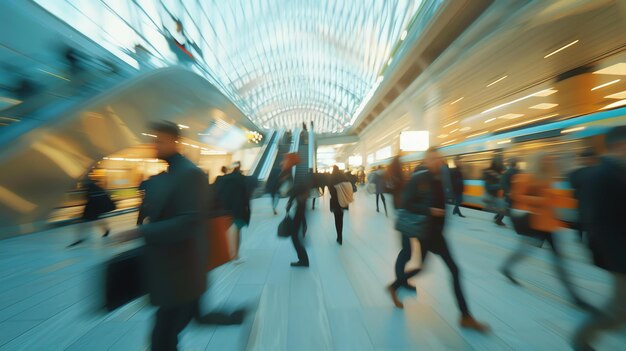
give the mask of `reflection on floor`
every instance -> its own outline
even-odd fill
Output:
[[[205,309],[247,306],[251,312],[242,326],[214,327],[188,326],[181,340],[181,350],[553,350],[568,350],[569,335],[584,314],[569,304],[553,270],[548,250],[539,248],[516,271],[524,287],[514,287],[496,272],[505,255],[517,244],[511,229],[495,227],[486,213],[466,209],[467,219],[450,218],[447,234],[459,262],[470,305],[476,317],[492,326],[493,334],[485,336],[458,329],[458,313],[453,299],[448,275],[439,259],[433,256],[428,259],[426,272],[415,281],[419,292],[400,296],[405,300],[405,310],[395,310],[383,287],[392,281],[394,260],[398,251],[398,234],[391,230],[393,221],[374,210],[374,198],[360,191],[346,218],[343,248],[336,245],[333,219],[328,207],[328,198],[318,202],[318,208],[307,213],[309,228],[306,243],[311,262],[311,269],[291,269],[288,264],[296,259],[290,241],[276,238],[276,227],[282,216],[272,216],[268,198],[254,200],[252,226],[244,232],[242,255],[247,261],[240,265],[228,264],[210,274],[211,286],[203,301]],[[108,315],[97,314],[92,306],[97,300],[102,262],[112,255],[128,248],[110,246],[95,238],[82,247],[68,250],[64,247],[72,241],[77,227],[64,227],[41,233],[0,241],[0,350],[146,350],[149,346],[149,336],[154,309],[142,298]],[[565,243],[569,269],[581,294],[597,305],[603,301],[608,290],[608,276],[587,263],[587,253],[574,239],[573,232],[563,232],[558,238]],[[600,350],[620,350],[626,345],[626,331],[602,338]],[[132,227],[136,213],[110,219],[116,231]]]

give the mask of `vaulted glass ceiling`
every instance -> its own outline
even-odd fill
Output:
[[[285,127],[290,128],[313,121],[316,132],[340,132],[348,127],[383,79],[382,72],[391,62],[392,56],[404,39],[413,18],[420,14],[419,21],[428,21],[442,0],[227,0],[35,0],[42,6],[116,55],[137,68],[160,67],[180,63],[203,75],[222,90],[257,126],[264,128]]]

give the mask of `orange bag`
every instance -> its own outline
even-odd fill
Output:
[[[301,162],[300,156],[296,153],[288,153],[284,155],[281,166],[282,170],[288,170],[290,169]]]
[[[236,256],[236,251],[234,247],[235,243],[232,242],[229,231],[232,225],[232,217],[228,216],[220,216],[208,219],[208,231],[207,229],[209,250],[207,264],[207,272],[230,261]]]

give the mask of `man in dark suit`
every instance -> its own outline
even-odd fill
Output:
[[[624,216],[624,202],[626,198],[626,126],[619,126],[611,129],[606,135],[605,140],[608,152],[601,160],[600,164],[592,170],[590,175],[586,179],[588,183],[582,187],[582,197],[589,200],[588,213],[589,246],[593,255],[594,262],[597,266],[606,270],[611,274],[613,281],[612,295],[607,304],[601,310],[591,314],[581,327],[575,332],[574,350],[593,350],[590,344],[599,332],[617,329],[626,325],[626,256],[624,252],[626,245],[626,216]]]
[[[576,225],[577,225],[579,231],[580,239],[583,240],[584,234],[587,230],[588,217],[590,201],[581,195],[587,195],[591,193],[583,190],[584,186],[589,186],[593,183],[593,179],[590,178],[594,171],[594,167],[597,163],[597,158],[593,150],[585,150],[579,157],[580,166],[576,169],[569,173],[568,178],[570,185],[574,192],[574,197],[578,202],[578,216]]]
[[[179,138],[179,129],[177,125],[169,122],[163,122],[153,125],[156,143],[157,157],[167,162],[169,166],[167,173],[152,180],[150,191],[146,194],[150,203],[145,215],[149,219],[149,223],[117,235],[114,240],[124,241],[139,237],[145,241],[145,262],[147,287],[152,304],[159,307],[156,316],[156,321],[152,334],[152,350],[177,350],[178,335],[198,313],[199,298],[206,291],[206,259],[208,252],[205,223],[205,201],[208,184],[206,175],[190,161],[177,152],[177,142]]]

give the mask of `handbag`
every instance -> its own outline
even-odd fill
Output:
[[[511,214],[510,216],[513,227],[516,233],[520,235],[525,235],[527,236],[531,235],[532,231],[530,224],[530,214],[529,212],[512,209],[510,210]]]
[[[294,231],[295,229],[293,220],[287,213],[285,217],[278,226],[277,233],[278,237],[290,237],[291,235]]]
[[[395,225],[395,229],[399,231],[404,235],[410,238],[424,239],[426,234],[426,226],[428,218],[427,216],[414,213],[404,209],[397,209],[397,217]]]
[[[232,217],[224,215],[209,218],[207,222],[208,248],[208,255],[206,268],[207,272],[232,260],[236,255],[236,236],[232,235],[230,228],[232,224]]]
[[[122,253],[110,259],[106,264],[104,295],[104,306],[108,311],[112,311],[148,293],[145,283],[145,273],[143,269],[143,247],[139,247]]]
[[[352,188],[352,184],[347,181],[334,185],[337,192],[337,199],[341,208],[347,208],[354,200],[354,194]]]

